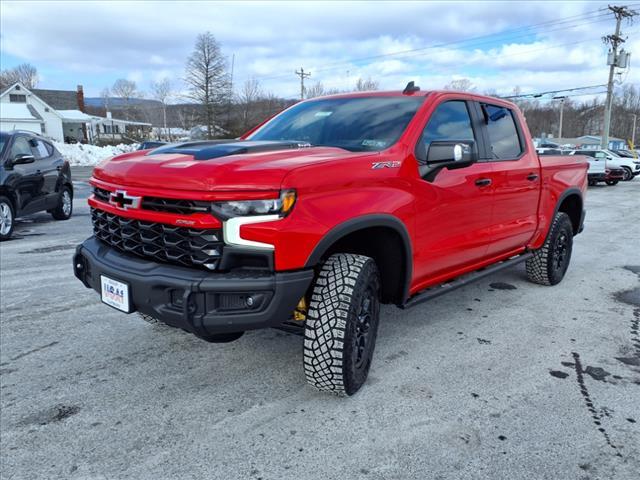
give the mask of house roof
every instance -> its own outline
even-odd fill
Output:
[[[77,92],[73,91],[60,90],[38,89],[31,89],[30,91],[41,99],[51,107],[57,110],[79,110],[79,107],[77,97]]]
[[[61,116],[63,121],[80,122],[89,122],[95,118],[95,117],[86,114],[78,110],[58,110],[58,114]]]
[[[28,105],[20,103],[21,104],[1,103],[0,106],[0,119],[5,120],[16,120],[32,122],[41,122],[39,115],[35,116],[31,110]]]

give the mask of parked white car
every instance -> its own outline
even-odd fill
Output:
[[[607,165],[613,168],[622,168],[624,171],[623,181],[627,181],[632,180],[635,176],[640,175],[640,160],[632,158],[622,157],[610,150],[606,149],[599,149],[589,150],[585,149],[583,150],[579,150],[575,153],[593,156],[594,152],[601,152],[605,157],[607,161]]]

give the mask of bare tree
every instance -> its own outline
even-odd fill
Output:
[[[152,92],[153,96],[156,100],[160,101],[162,105],[163,121],[164,136],[169,138],[171,141],[171,136],[167,129],[167,103],[173,94],[171,79],[165,78],[161,80],[156,82],[152,82],[151,87]]]
[[[12,85],[15,83],[19,82],[29,89],[36,87],[39,80],[36,67],[28,63],[23,63],[13,68],[0,71],[0,89],[3,89]]]
[[[119,79],[114,82],[110,92],[116,97],[120,98],[123,102],[122,108],[127,120],[131,120],[130,111],[132,98],[142,96],[137,90],[136,82],[125,79]]]
[[[474,84],[468,79],[465,78],[461,79],[453,80],[444,86],[444,89],[448,90],[465,91],[473,91],[475,88]]]
[[[228,95],[228,77],[226,69],[226,60],[222,54],[219,43],[209,31],[205,33],[198,35],[194,50],[187,61],[185,81],[189,86],[189,97],[204,106],[204,116],[208,138],[213,138],[216,118],[217,114],[225,104],[225,100]]]
[[[306,98],[313,98],[321,96],[325,94],[325,89],[323,84],[319,80],[310,87],[305,87]]]
[[[253,77],[245,81],[238,97],[238,102],[240,109],[240,121],[242,132],[247,130],[258,122],[258,114],[257,103],[263,96],[263,94],[258,80],[254,77]]]
[[[356,81],[355,91],[371,91],[379,89],[379,82],[374,80],[370,77],[366,79],[358,78],[357,83]]]

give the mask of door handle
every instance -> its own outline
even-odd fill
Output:
[[[61,171],[62,170],[62,166],[57,166],[56,169],[57,171]]]
[[[537,174],[531,173],[525,178],[530,181],[534,181],[538,179],[538,175]]]
[[[491,179],[487,178],[480,178],[475,181],[475,185],[481,187],[487,186],[491,185],[492,181]]]

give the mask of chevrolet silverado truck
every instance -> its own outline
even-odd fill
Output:
[[[526,261],[526,276],[536,284],[555,285],[561,281],[569,265],[574,236],[582,230],[588,163],[583,156],[537,156],[524,117],[515,105],[504,100],[460,92],[424,91],[410,83],[404,91],[356,93],[300,101],[239,139],[180,143],[116,156],[95,167],[92,178],[93,194],[89,199],[94,234],[78,247],[73,260],[75,274],[86,286],[99,292],[103,302],[126,313],[137,311],[145,318],[183,329],[211,342],[233,341],[249,330],[271,327],[303,334],[303,366],[308,383],[320,390],[351,396],[364,384],[371,365],[382,303],[407,308],[502,269]]]

